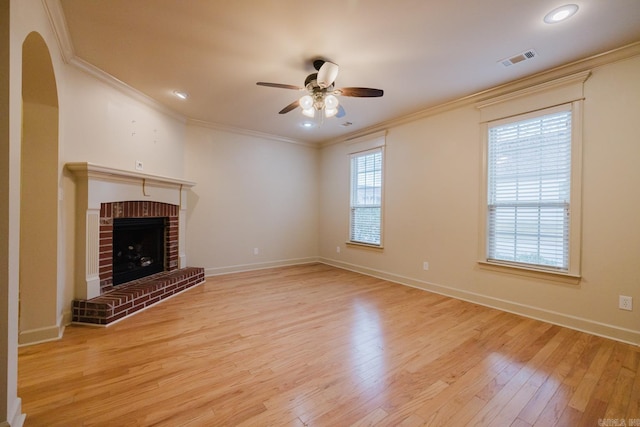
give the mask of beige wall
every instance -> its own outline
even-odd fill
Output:
[[[58,173],[56,160],[58,148],[57,140],[58,118],[58,109],[51,106],[24,102],[23,107],[23,133],[21,151],[20,278],[20,342],[36,341],[50,337],[58,337],[58,320],[56,299],[57,293],[57,231],[58,221],[57,210],[58,202],[57,179]],[[26,337],[22,334],[29,332],[30,336]]]
[[[185,123],[183,119],[166,114],[134,96],[135,92],[122,91],[75,66],[68,65],[56,70],[59,87],[59,100],[61,112],[61,149],[60,158],[61,164],[68,162],[89,162],[125,170],[135,170],[135,160],[143,161],[144,168],[142,172],[179,178],[184,178],[184,169],[183,156]]]
[[[316,148],[190,125],[187,130],[185,164],[189,179],[198,183],[189,194],[187,228],[187,257],[189,265],[204,267],[209,275],[235,271],[298,263],[316,259],[318,251],[318,152]],[[258,255],[254,254],[254,248],[258,248]]]
[[[582,281],[576,286],[481,269],[477,265],[481,166],[479,112],[472,104],[388,129],[385,157],[384,252],[345,247],[348,229],[348,144],[335,144],[322,149],[321,162],[320,255],[325,261],[411,285],[640,344],[640,211],[640,168],[637,164],[640,154],[636,122],[640,114],[640,57],[635,57],[595,68],[585,84],[583,162]],[[635,309],[631,312],[618,310],[618,298],[620,294],[634,297]],[[429,261],[429,271],[422,270],[423,261]],[[338,245],[342,246],[341,254],[335,251]]]

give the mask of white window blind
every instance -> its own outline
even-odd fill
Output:
[[[544,114],[531,118],[488,126],[488,167],[487,256],[488,260],[516,263],[567,271],[569,267],[569,239],[571,175],[571,110]]]
[[[350,241],[360,243],[375,245],[381,245],[381,217],[382,195],[382,147],[360,153],[351,154],[351,206],[350,229]]]

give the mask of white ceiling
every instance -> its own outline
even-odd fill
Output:
[[[327,0],[321,1],[281,0],[60,0],[66,21],[73,56],[100,69],[188,118],[227,128],[236,128],[307,142],[319,142],[338,138],[427,108],[640,40],[640,0],[567,0],[580,6],[578,13],[567,21],[550,25],[543,22],[544,14],[566,3],[562,0]],[[314,71],[310,61],[317,56],[333,61],[341,66],[335,87],[359,86],[384,89],[383,98],[339,98],[347,114],[342,119],[332,118],[310,130],[300,126],[306,119],[297,109],[281,116],[277,112],[302,95],[298,91],[258,86],[257,80],[302,86],[306,76]],[[530,49],[536,50],[536,58],[506,67],[500,61]],[[190,97],[183,102],[173,95],[174,90],[186,91]],[[354,125],[341,126],[348,121]]]

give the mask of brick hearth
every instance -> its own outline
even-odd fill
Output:
[[[159,273],[121,285],[97,297],[87,300],[74,300],[72,310],[73,322],[100,325],[107,325],[150,306],[200,283],[204,282],[204,269],[197,267],[189,267],[178,270],[168,271]]]

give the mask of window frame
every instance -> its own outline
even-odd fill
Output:
[[[385,149],[384,145],[378,145],[371,148],[367,148],[359,151],[349,153],[349,224],[348,235],[346,243],[350,245],[369,248],[379,249],[383,249],[384,235],[383,231],[384,217],[385,159]],[[353,233],[353,211],[356,206],[354,206],[354,190],[355,186],[354,177],[355,172],[353,167],[354,163],[354,159],[373,154],[379,152],[381,156],[381,172],[380,201],[379,208],[380,212],[379,229],[379,243],[374,243],[355,240],[352,239]]]
[[[481,123],[482,144],[482,167],[480,217],[479,259],[479,264],[490,269],[575,284],[579,281],[581,268],[581,242],[582,148],[582,98],[573,101],[537,109],[487,121]],[[496,125],[517,122],[563,110],[571,110],[571,178],[569,212],[570,217],[568,241],[569,252],[567,271],[545,266],[490,259],[488,257],[489,229],[488,171],[489,167],[488,160],[489,128]]]

